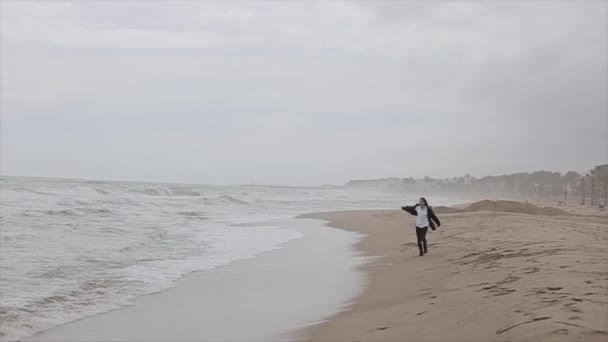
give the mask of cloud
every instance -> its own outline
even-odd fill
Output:
[[[0,51],[3,173],[9,174],[210,182],[251,181],[308,184],[341,182],[353,177],[481,175],[542,168],[562,170],[587,168],[607,160],[608,80],[608,5],[603,2],[268,2],[27,2],[1,2]]]

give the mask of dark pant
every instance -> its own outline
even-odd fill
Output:
[[[422,253],[427,251],[427,245],[426,236],[428,229],[428,227],[420,228],[416,227],[417,243],[417,244],[421,254]]]

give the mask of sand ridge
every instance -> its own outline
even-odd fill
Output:
[[[499,200],[499,201],[485,200],[473,203],[466,207],[465,211],[485,211],[508,212],[525,214],[536,215],[570,215],[572,214],[562,209],[550,207],[539,207],[532,204],[514,201]]]

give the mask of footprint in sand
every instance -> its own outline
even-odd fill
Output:
[[[419,316],[424,314],[428,312],[429,311],[421,311],[423,312],[419,312],[415,315],[418,315]]]
[[[568,335],[568,330],[566,329],[559,329],[553,332],[556,334],[559,335]]]
[[[560,301],[556,299],[548,300],[550,299],[545,299],[547,300],[542,300],[543,303],[554,304],[552,303],[557,303]]]
[[[473,287],[486,285],[490,284],[487,282],[481,282],[483,283],[470,284],[466,286],[468,287]]]
[[[534,318],[528,321],[523,322],[511,325],[503,329],[497,330],[496,333],[498,335],[502,334],[516,327],[527,324],[533,323],[544,320],[550,319],[552,317],[536,317],[538,318]]]
[[[582,313],[582,309],[581,311],[577,306],[576,308],[576,303],[567,303],[569,304],[564,304],[563,306],[568,309],[572,312],[578,313]]]
[[[495,291],[494,296],[501,296],[506,295],[512,293],[516,291],[515,289],[504,288],[500,288],[498,291]]]
[[[384,326],[380,327],[378,327],[375,329],[380,331],[385,330],[389,328],[389,326]]]
[[[553,291],[557,291],[562,289],[562,287],[547,287],[548,290]]]
[[[524,270],[523,274],[530,274],[539,272],[541,270],[537,267],[529,267],[525,269]]]

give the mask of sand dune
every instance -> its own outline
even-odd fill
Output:
[[[328,220],[332,226],[369,234],[357,247],[380,258],[363,268],[369,278],[369,285],[361,297],[346,311],[335,316],[329,321],[303,332],[303,336],[309,341],[608,341],[608,216],[571,215],[557,208],[541,208],[523,203],[501,201],[497,202],[482,201],[469,206],[463,213],[441,214],[443,227],[428,236],[430,247],[429,254],[418,258],[412,217],[401,211],[362,211],[316,214],[311,216]]]
[[[550,207],[539,207],[532,204],[513,201],[504,201],[506,200],[496,201],[485,200],[477,202],[471,204],[466,207],[465,211],[486,211],[507,212],[537,215],[570,215],[570,213],[562,209]]]
[[[433,207],[437,214],[451,214],[467,212],[478,212],[482,211],[501,212],[505,212],[525,214],[536,215],[548,215],[552,216],[559,215],[572,215],[572,212],[557,208],[547,206],[543,207],[540,207],[533,204],[514,201],[502,200],[494,201],[486,200],[476,202],[452,207],[442,206]]]

